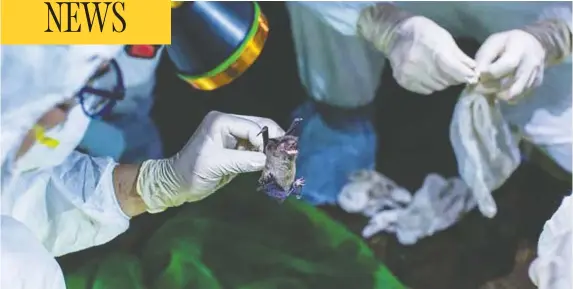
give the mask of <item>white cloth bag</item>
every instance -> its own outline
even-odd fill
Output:
[[[501,113],[499,101],[493,97],[482,95],[473,91],[471,87],[467,87],[462,93],[455,107],[450,127],[450,140],[454,150],[458,166],[458,170],[461,177],[471,189],[482,215],[492,219],[497,214],[497,207],[491,193],[502,186],[519,165],[521,160],[518,145],[518,137],[511,130]]]

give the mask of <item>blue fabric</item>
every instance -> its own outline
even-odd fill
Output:
[[[120,158],[124,151],[126,146],[123,134],[120,130],[102,120],[96,119],[92,119],[84,136],[78,147],[82,149],[89,155],[97,157],[112,157],[115,161],[119,161]]]
[[[122,131],[126,146],[125,150],[121,156],[120,162],[125,163],[138,163],[150,159],[159,159],[164,157],[161,138],[158,130],[155,124],[151,118],[147,116],[134,115],[117,117],[110,121],[114,126],[120,128]]]
[[[94,119],[91,122],[79,146],[82,149],[91,156],[102,157],[112,157],[116,162],[125,163],[138,163],[150,159],[156,159],[163,158],[162,144],[158,130],[152,120],[148,117],[143,117],[134,115],[128,116],[118,116],[111,120],[106,121]]]
[[[341,109],[312,102],[307,102],[295,110],[292,116],[304,118],[299,129],[299,155],[297,159],[297,177],[305,178],[305,184],[302,190],[302,198],[309,203],[314,205],[329,204],[335,204],[339,193],[348,180],[348,176],[353,172],[360,169],[375,169],[376,139],[375,131],[370,119],[370,114],[366,108],[348,109]]]

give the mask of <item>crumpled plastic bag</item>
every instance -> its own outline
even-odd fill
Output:
[[[460,178],[445,179],[438,174],[428,174],[421,188],[415,193],[413,198],[409,197],[411,193],[395,184],[392,180],[375,171],[362,172],[355,173],[350,181],[344,188],[339,197],[339,206],[348,212],[359,213],[372,218],[362,232],[362,236],[368,238],[380,232],[394,233],[401,244],[408,245],[415,244],[418,240],[446,229],[454,224],[466,213],[475,208],[476,204],[470,190]]]
[[[376,214],[381,210],[385,208],[393,209],[400,208],[411,202],[412,198],[410,192],[399,186],[392,180],[381,174],[375,171],[362,170],[354,172],[350,175],[348,183],[343,188],[338,197],[338,202],[341,208],[347,212],[352,213],[361,213],[366,216],[370,217]]]
[[[450,139],[457,161],[460,176],[472,190],[480,211],[485,217],[492,218],[497,214],[497,207],[491,193],[506,181],[520,164],[521,158],[518,146],[518,136],[513,134],[508,124],[502,116],[499,103],[496,98],[476,93],[468,86],[462,93],[455,107],[450,127]]]
[[[458,178],[453,178],[445,179],[441,176],[436,174],[429,174],[425,179],[423,185],[415,194],[412,203],[400,213],[396,221],[396,235],[401,244],[408,245],[415,244],[418,240],[446,229],[454,225],[466,213],[475,208],[476,204],[470,190],[462,180]]]

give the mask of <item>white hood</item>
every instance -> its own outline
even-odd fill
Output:
[[[122,46],[112,45],[46,45],[42,46],[32,45],[19,46],[11,45],[2,45],[0,63],[1,68],[0,127],[0,159],[2,167],[2,173],[8,173],[4,170],[12,165],[13,158],[25,135],[43,114],[59,103],[74,96],[82,87],[103,61],[114,58],[116,54]]]

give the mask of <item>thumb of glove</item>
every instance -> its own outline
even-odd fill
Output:
[[[265,165],[266,159],[266,155],[260,152],[239,150],[229,149],[224,149],[220,154],[221,157],[220,168],[224,175],[244,173],[259,171],[263,169]]]
[[[489,66],[496,61],[499,56],[503,53],[505,47],[505,43],[507,39],[506,35],[502,33],[498,34],[495,34],[489,37],[481,46],[476,53],[475,59],[476,65],[476,71],[481,74],[482,72],[487,74],[483,76],[492,77],[488,74],[489,72]]]

